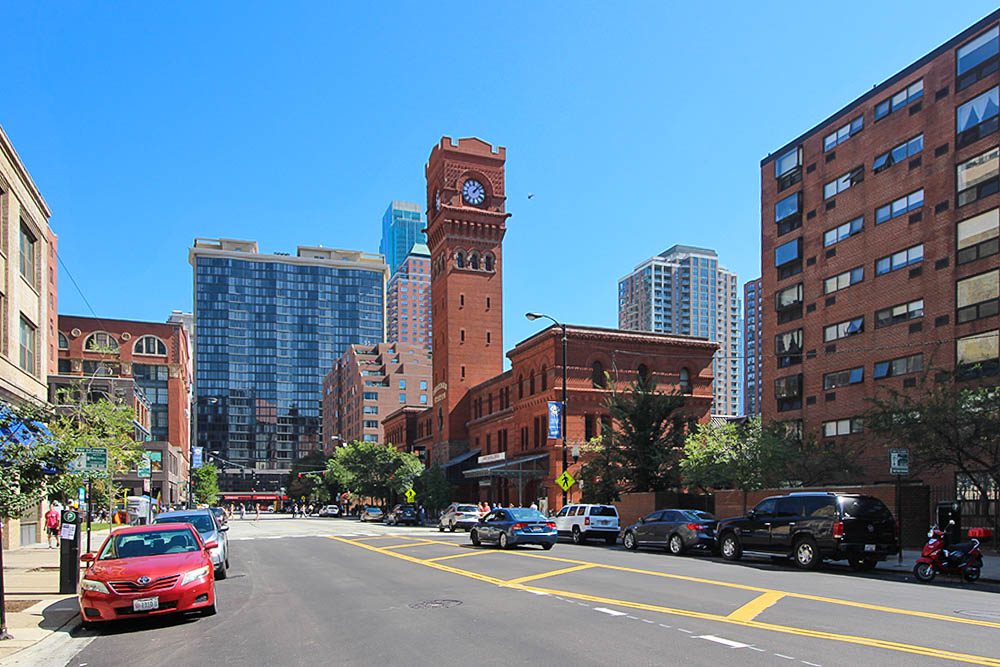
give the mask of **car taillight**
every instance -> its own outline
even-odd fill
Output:
[[[842,521],[837,521],[833,525],[832,532],[833,538],[842,538],[844,535],[844,525]]]
[[[528,524],[524,523],[516,523],[511,527],[515,530],[522,530],[526,528]]]
[[[553,522],[548,522],[545,524],[547,528],[552,529],[556,528],[556,524]]]
[[[584,525],[587,526],[591,525],[590,524],[590,517],[585,517],[584,521]]]
[[[702,524],[692,523],[688,523],[687,528],[693,531],[705,530],[705,526]]]

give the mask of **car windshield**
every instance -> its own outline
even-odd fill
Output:
[[[712,514],[708,512],[699,510],[687,510],[686,514],[692,518],[697,521],[713,521],[717,518]]]
[[[536,510],[528,508],[512,508],[507,510],[515,521],[543,521],[547,519],[540,513]]]
[[[461,505],[456,508],[456,512],[478,512],[478,507],[471,505]]]
[[[171,530],[152,531],[136,534],[119,534],[112,537],[105,545],[99,557],[100,560],[108,560],[182,553],[199,551],[199,547],[194,535],[187,529],[175,529]]]
[[[889,519],[893,517],[888,509],[881,501],[876,498],[870,497],[842,497],[841,502],[844,514],[848,517],[861,519],[878,520]]]
[[[612,506],[592,506],[590,514],[592,516],[610,516],[617,517],[618,515],[616,508]]]
[[[162,516],[157,518],[153,523],[191,523],[200,533],[204,534],[209,533],[215,530],[215,525],[213,519],[209,516],[205,514],[188,514],[186,515],[172,515],[164,517]]]

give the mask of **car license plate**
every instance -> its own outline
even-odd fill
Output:
[[[868,552],[874,552],[876,549],[876,545],[872,544],[866,544],[865,547],[865,551]]]
[[[140,611],[149,611],[159,609],[159,597],[150,597],[152,598],[133,599],[133,611],[139,612]]]

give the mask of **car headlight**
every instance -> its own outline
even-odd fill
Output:
[[[80,585],[81,590],[109,594],[110,592],[107,587],[103,582],[84,578],[81,580]]]
[[[189,571],[183,575],[181,583],[182,586],[202,578],[208,576],[210,568],[207,565],[197,569]]]

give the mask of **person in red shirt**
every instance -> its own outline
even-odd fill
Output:
[[[59,510],[52,504],[50,504],[50,509],[45,515],[47,538],[48,536],[48,548],[57,548],[59,545],[59,533],[61,518]],[[53,547],[53,540],[56,542]]]

